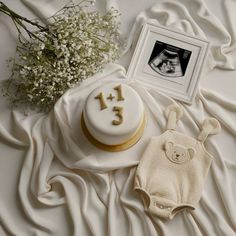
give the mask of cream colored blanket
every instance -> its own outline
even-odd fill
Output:
[[[83,84],[68,91],[57,103],[54,109],[49,115],[37,114],[26,117],[14,110],[9,117],[9,128],[5,128],[1,121],[0,126],[0,235],[32,236],[30,235],[83,236],[90,235],[103,236],[107,235],[120,236],[132,235],[137,236],[153,236],[158,235],[171,236],[176,235],[187,236],[191,235],[230,236],[236,235],[236,188],[235,184],[236,172],[235,146],[236,128],[236,101],[231,101],[212,91],[200,89],[192,106],[182,104],[184,108],[184,117],[178,124],[178,130],[194,137],[199,133],[200,123],[208,116],[213,116],[221,122],[222,132],[205,143],[208,150],[215,158],[209,172],[201,200],[194,211],[180,213],[172,220],[166,222],[145,213],[142,201],[133,190],[134,176],[137,165],[146,146],[152,136],[161,134],[165,130],[166,120],[163,113],[166,106],[176,101],[152,89],[147,89],[140,85],[138,81],[131,81],[127,79],[125,73],[142,25],[147,21],[157,21],[161,24],[204,37],[211,42],[211,47],[207,65],[206,75],[217,67],[225,70],[225,76],[222,80],[222,85],[227,82],[227,69],[231,70],[236,68],[235,46],[236,28],[233,23],[235,19],[236,2],[232,0],[222,1],[218,0],[223,6],[219,8],[223,13],[224,22],[220,21],[207,7],[206,3],[202,0],[157,1],[153,7],[146,9],[155,2],[117,0],[117,2],[108,2],[106,6],[115,5],[125,14],[133,14],[137,11],[143,11],[137,16],[131,31],[130,27],[134,19],[129,19],[127,26],[122,25],[122,34],[128,38],[127,48],[120,62],[123,66],[114,64],[108,65],[104,71],[87,80]],[[134,88],[141,96],[147,108],[148,116],[148,125],[141,140],[133,147],[126,151],[118,153],[107,153],[96,148],[89,143],[81,132],[80,119],[84,100],[91,90],[103,83],[120,80]],[[27,0],[23,1],[40,17],[48,17],[61,7],[65,2],[50,0]],[[99,2],[98,7],[105,7],[105,2]]]

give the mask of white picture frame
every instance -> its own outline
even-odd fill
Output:
[[[207,56],[209,46],[209,42],[203,39],[199,38],[177,31],[176,30],[151,23],[146,23],[143,27],[127,72],[127,78],[137,80],[147,87],[155,88],[177,100],[182,101],[188,104],[191,104],[195,96],[199,81],[201,77]]]

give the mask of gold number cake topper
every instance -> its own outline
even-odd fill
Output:
[[[95,99],[99,99],[100,105],[100,110],[103,110],[107,108],[106,102],[105,102],[103,93],[102,92],[98,94],[95,98]]]
[[[121,101],[125,100],[122,94],[122,89],[121,85],[119,85],[113,88],[113,89],[117,91],[117,101]]]
[[[115,106],[113,108],[113,112],[116,112],[115,115],[116,116],[118,117],[118,120],[114,120],[112,121],[112,125],[119,125],[123,123],[123,107]],[[99,100],[100,106],[100,110],[104,110],[104,109],[108,108],[106,102],[104,98],[104,94],[101,92],[96,96],[94,98]],[[123,95],[122,88],[121,84],[113,88],[117,93],[117,101],[124,101],[125,99]],[[112,101],[115,97],[111,92],[108,97],[105,99]]]
[[[114,125],[118,125],[122,124],[123,120],[123,107],[114,106],[113,109],[114,113],[115,112],[117,113],[115,114],[118,118],[118,120],[113,120],[112,123]]]

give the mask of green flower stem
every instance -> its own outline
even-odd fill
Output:
[[[28,23],[32,25],[37,27],[39,29],[45,29],[45,27],[41,25],[36,22],[34,22],[16,13],[9,8],[1,1],[0,2],[0,11],[4,12],[4,13],[9,15],[10,16],[14,18],[19,19]]]
[[[20,28],[22,28],[29,36],[31,38],[33,37],[39,39],[37,40],[41,40],[41,39],[37,37],[34,33],[30,31],[24,23],[24,22],[34,26],[39,30],[42,31],[46,31],[48,30],[47,27],[41,25],[36,22],[34,22],[16,13],[9,8],[1,1],[0,2],[0,12],[1,12],[10,17],[15,25],[17,29],[17,30],[21,35],[21,31]]]

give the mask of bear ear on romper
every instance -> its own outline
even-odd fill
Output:
[[[188,148],[188,152],[189,152],[190,159],[193,159],[194,156],[196,151],[194,151],[196,150],[192,148]]]
[[[167,151],[173,148],[174,144],[172,141],[169,141],[165,142],[164,146],[164,150]]]

